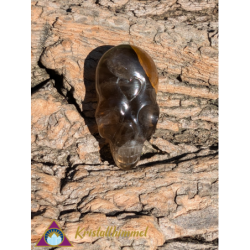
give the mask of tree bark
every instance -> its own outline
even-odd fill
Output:
[[[32,68],[32,155],[32,249],[54,218],[58,222],[75,249],[170,250],[204,250],[218,249],[218,55],[218,4],[216,0],[170,0],[148,1],[126,0],[71,0],[49,1],[32,1],[32,46],[31,50]],[[95,89],[95,69],[100,58],[111,47],[123,43],[135,44],[145,50],[155,61],[159,75],[159,89],[157,99],[160,109],[160,116],[156,131],[149,141],[145,142],[141,159],[135,169],[128,171],[122,171],[114,164],[107,141],[99,136],[94,116],[97,100]],[[107,226],[115,226],[120,230],[144,230],[148,227],[147,237],[127,238],[103,237],[74,237],[78,227],[96,230],[100,227],[106,230]]]

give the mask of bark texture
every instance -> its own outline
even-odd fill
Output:
[[[32,120],[31,140],[32,144],[32,231],[31,235],[32,249],[53,219],[57,220],[75,249],[102,250],[102,249],[123,250],[214,250],[218,248],[218,59],[218,4],[216,0],[171,0],[147,1],[125,0],[71,0],[32,1],[32,46],[31,50]],[[145,143],[142,156],[137,167],[130,171],[122,171],[114,165],[107,142],[98,135],[94,114],[96,106],[95,79],[95,70],[99,59],[109,48],[122,43],[128,43],[136,45],[148,52],[155,62],[159,75],[159,90],[157,98],[160,109],[160,117],[155,134]],[[94,237],[74,238],[78,226],[94,230],[114,226],[122,230],[144,230],[149,227],[147,237],[128,238]]]

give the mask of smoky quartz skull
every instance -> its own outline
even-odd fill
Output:
[[[155,130],[159,115],[159,108],[156,101],[156,95],[158,84],[158,76],[156,67],[151,57],[144,51],[137,46],[129,45],[119,45],[110,49],[101,57],[96,70],[96,89],[98,96],[98,104],[95,115],[100,136],[107,139],[109,143],[113,158],[118,167],[125,169],[131,169],[136,165],[140,158],[145,140],[149,139]]]

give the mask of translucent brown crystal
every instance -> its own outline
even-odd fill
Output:
[[[98,64],[96,72],[96,89],[99,97],[98,104],[96,111],[96,121],[98,126],[99,134],[108,140],[114,160],[118,167],[125,169],[130,169],[136,165],[140,158],[142,151],[143,144],[154,132],[159,116],[159,108],[156,101],[156,94],[158,86],[158,76],[156,67],[150,56],[144,51],[138,47],[133,45],[119,45],[110,49],[103,55]]]

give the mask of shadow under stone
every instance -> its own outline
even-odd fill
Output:
[[[110,45],[103,45],[105,46],[100,46],[91,51],[88,55],[85,60],[84,67],[84,82],[86,90],[85,98],[82,103],[83,109],[83,115],[87,126],[90,132],[96,139],[99,143],[100,147],[100,155],[103,161],[108,161],[109,164],[115,164],[108,144],[105,139],[101,138],[96,128],[97,127],[95,119],[95,114],[98,98],[95,87],[95,81],[96,69],[99,61],[105,52],[114,47]],[[93,108],[93,101],[95,100],[96,104]]]

